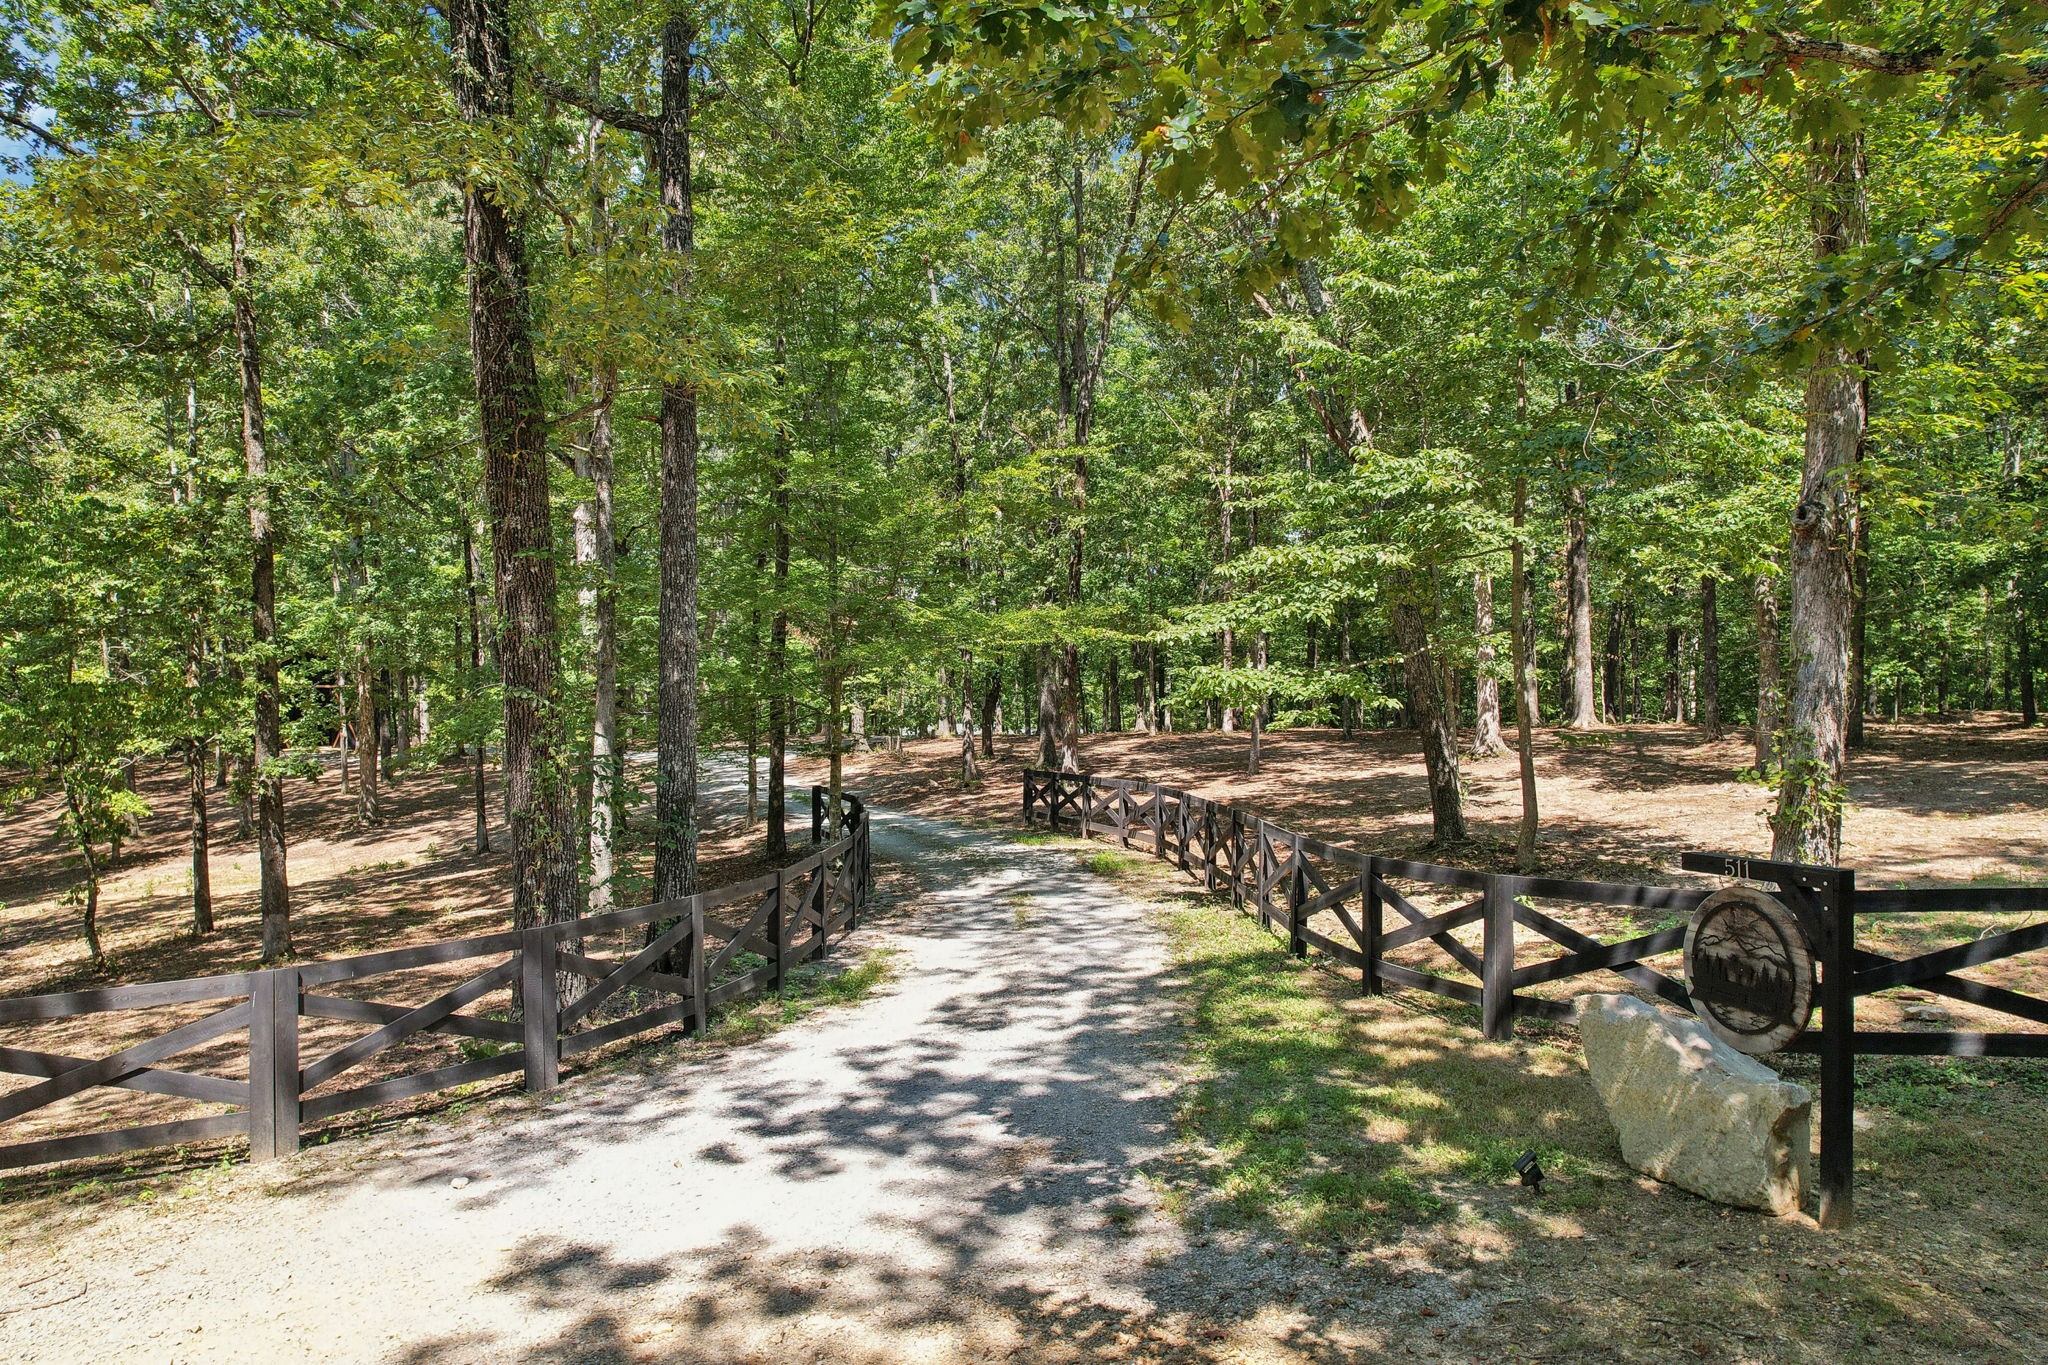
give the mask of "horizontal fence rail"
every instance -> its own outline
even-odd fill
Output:
[[[0,1000],[0,1024],[33,1026],[117,1012],[161,1013],[198,1005],[199,1017],[165,1026],[140,1042],[97,1060],[29,1047],[0,1046],[0,1072],[34,1079],[0,1094],[0,1170],[246,1134],[253,1159],[269,1159],[298,1150],[302,1125],[448,1088],[517,1073],[533,1093],[555,1088],[563,1061],[670,1024],[701,1032],[712,1011],[735,1000],[781,989],[792,966],[826,957],[833,942],[856,928],[872,887],[870,819],[862,801],[842,792],[836,836],[827,842],[831,798],[825,788],[813,788],[813,848],[792,863],[752,879],[673,901],[521,929],[260,971]],[[52,1105],[96,1089],[129,1091],[232,1107],[228,1112],[51,1136],[19,1137],[24,1124]],[[351,983],[379,979],[378,996],[405,983],[380,979],[451,968],[457,978],[421,1002],[369,999],[340,992]],[[402,1050],[431,1036],[460,1042],[465,1059],[412,1069]],[[321,1050],[308,1048],[307,1020],[373,1026]],[[640,929],[640,946],[621,958],[586,952],[592,938]],[[398,1072],[365,1081],[362,1068],[380,1058]],[[203,1049],[209,1071],[167,1064]],[[479,1006],[494,995],[505,1002],[495,1013]]]
[[[1682,952],[1687,929],[1676,922],[1608,944],[1579,931],[1533,902],[1559,902],[1688,916],[1712,890],[1501,874],[1387,857],[1323,843],[1226,804],[1140,779],[1028,770],[1023,779],[1023,820],[1085,837],[1102,835],[1172,863],[1282,936],[1295,956],[1317,955],[1358,972],[1362,992],[1376,994],[1391,986],[1427,991],[1476,1006],[1485,1038],[1510,1038],[1517,1018],[1570,1019],[1571,1001],[1531,993],[1533,989],[1603,972],[1679,1009],[1692,1010],[1685,983],[1650,960]],[[1856,917],[1914,914],[2048,915],[2048,887],[1920,888],[1857,891],[1854,871],[1688,853],[1685,869],[1771,883],[1806,925],[1820,964],[1820,1027],[1797,1036],[1787,1049],[1819,1054],[1821,1069],[1820,1221],[1838,1227],[1852,1220],[1854,1058],[1859,1055],[2048,1056],[2048,1034],[2037,1032],[1914,1032],[1858,1030],[1854,1001],[1874,992],[1906,985],[2032,1024],[2048,1025],[2048,1000],[1952,973],[2048,947],[2048,923],[2033,923],[1903,959],[1857,945]],[[1427,944],[1445,960],[1436,966],[1389,961],[1387,954]],[[1458,902],[1448,907],[1417,906],[1420,887]],[[1477,925],[1477,950],[1454,933]]]

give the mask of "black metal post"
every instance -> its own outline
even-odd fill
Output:
[[[1379,892],[1378,857],[1368,855],[1366,870],[1361,879],[1362,899],[1360,925],[1362,940],[1359,946],[1364,960],[1361,972],[1361,993],[1365,995],[1383,994],[1383,986],[1379,976],[1380,946],[1382,931],[1382,902]]]
[[[1826,1229],[1846,1228],[1854,1224],[1853,1172],[1854,1158],[1855,1040],[1854,968],[1855,950],[1855,873],[1849,869],[1832,869],[1822,888],[1825,930],[1820,988],[1822,1015],[1819,1182],[1819,1224]]]
[[[773,899],[767,926],[775,948],[773,984],[778,995],[784,990],[787,976],[787,960],[790,934],[785,915],[787,890],[785,869],[777,868],[774,873]]]

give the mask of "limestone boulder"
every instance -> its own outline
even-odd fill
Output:
[[[1576,1014],[1592,1079],[1618,1134],[1623,1155],[1632,1168],[1716,1202],[1778,1214],[1796,1212],[1809,1179],[1812,1095],[1758,1061],[1718,1041],[1702,1023],[1627,995],[1579,996]]]

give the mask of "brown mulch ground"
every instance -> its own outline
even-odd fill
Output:
[[[1869,726],[1870,744],[1852,758],[1844,860],[1867,886],[2048,881],[2048,729],[2021,730],[2010,716],[1990,715],[1965,720]],[[1626,880],[1668,877],[1687,849],[1768,854],[1767,791],[1738,777],[1753,761],[1746,731],[1708,742],[1690,725],[1631,725],[1582,734],[1543,728],[1535,737],[1545,872]],[[1150,779],[1239,806],[1330,842],[1406,857],[1427,852],[1430,831],[1423,768],[1411,731],[1363,731],[1350,741],[1329,728],[1269,733],[1260,776],[1245,776],[1246,734],[1091,735],[1082,742],[1083,763],[1093,773]],[[1014,820],[1019,810],[1022,771],[1036,762],[1035,739],[1003,737],[978,789],[960,789],[957,739],[929,739],[847,758],[846,783],[875,802],[958,818]],[[1442,860],[1489,866],[1511,852],[1520,811],[1519,770],[1512,754],[1462,764],[1475,843]]]

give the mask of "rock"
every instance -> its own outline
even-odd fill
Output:
[[[1912,1022],[1934,1025],[1947,1025],[1953,1023],[1953,1016],[1950,1011],[1940,1005],[1928,1004],[1912,1004],[1905,1007],[1903,1013],[1905,1019]]]
[[[1675,1015],[1629,995],[1587,995],[1578,998],[1576,1010],[1589,1070],[1619,1137],[1624,1157],[1632,1168],[1711,1200],[1781,1215],[1797,1211],[1809,1176],[1812,1096],[1804,1087],[1785,1081],[1764,1064],[1721,1043],[1696,1018]]]
[[[471,1182],[469,1177],[464,1176],[452,1179],[450,1183],[452,1189],[460,1190],[467,1187]]]

